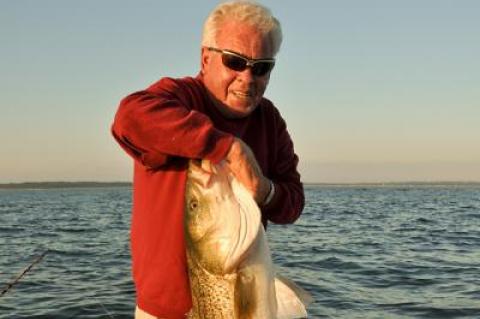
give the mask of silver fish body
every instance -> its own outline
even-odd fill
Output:
[[[277,283],[271,257],[261,219],[260,211],[252,196],[233,176],[226,165],[213,165],[207,161],[190,161],[186,186],[185,207],[185,234],[187,259],[193,306],[188,318],[193,319],[274,319],[301,318],[306,316],[306,311],[302,302],[287,286]],[[279,286],[287,291],[289,301],[278,307]],[[293,312],[280,309],[298,307],[303,308]]]

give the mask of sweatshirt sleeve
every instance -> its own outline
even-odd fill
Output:
[[[263,215],[269,220],[278,224],[286,224],[295,222],[299,217],[303,209],[305,200],[303,185],[300,180],[300,175],[297,170],[298,161],[298,157],[294,152],[293,142],[287,130],[285,122],[278,113],[279,120],[277,128],[277,143],[276,154],[274,154],[273,168],[268,176],[274,184],[275,190],[274,196],[267,206],[262,207]]]
[[[223,159],[226,156],[234,137],[215,128],[209,117],[200,111],[204,107],[198,104],[204,103],[203,96],[191,89],[185,84],[169,78],[164,78],[146,90],[133,93],[122,100],[116,113],[112,127],[112,134],[123,149],[137,161],[149,168],[157,169],[168,163],[172,157],[196,158],[208,159],[215,163]]]

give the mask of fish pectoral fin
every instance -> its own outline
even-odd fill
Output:
[[[248,271],[240,271],[237,276],[234,291],[234,305],[236,318],[243,318],[247,319],[254,318],[254,313],[257,306],[256,302],[258,299],[255,278],[254,274]]]
[[[275,287],[277,303],[277,319],[284,319],[307,318],[307,312],[306,307],[313,302],[313,297],[306,291],[297,285],[292,281],[283,276],[277,274],[275,280]]]

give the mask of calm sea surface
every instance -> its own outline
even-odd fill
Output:
[[[270,225],[268,233],[274,261],[282,273],[293,279],[313,295],[315,302],[309,309],[312,318],[480,318],[480,186],[419,186],[409,185],[377,187],[306,187],[307,202],[303,217],[294,225],[284,226]],[[134,307],[134,291],[130,275],[129,234],[131,191],[128,187],[113,188],[26,190],[0,190],[0,290],[46,249],[48,254],[12,289],[0,298],[0,318],[131,318]]]

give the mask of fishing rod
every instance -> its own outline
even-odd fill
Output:
[[[96,302],[101,306],[103,310],[110,318],[115,319],[115,318],[107,309],[103,304],[104,303],[101,303],[97,298]]]
[[[32,269],[34,265],[40,262],[44,257],[47,254],[48,250],[44,252],[39,256],[27,267],[11,282],[7,284],[5,288],[0,292],[0,298],[4,295],[15,285]]]
[[[14,280],[7,284],[5,288],[0,292],[0,298],[4,295],[15,285],[32,269],[34,265],[40,262],[45,256],[48,252],[48,250],[47,250],[43,252],[43,253],[33,260],[33,262],[22,271]],[[98,299],[97,302],[101,306],[103,310],[110,318],[115,319],[115,318]]]

